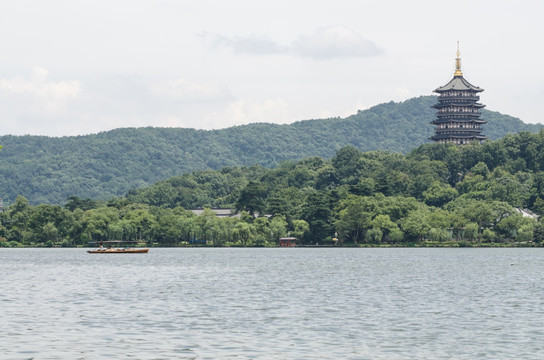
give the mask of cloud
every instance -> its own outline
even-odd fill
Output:
[[[404,87],[400,87],[395,89],[394,94],[395,99],[397,99],[401,101],[408,99],[412,94],[409,88],[405,86]]]
[[[357,58],[381,55],[384,52],[373,42],[364,38],[357,33],[344,26],[319,27],[313,34],[307,35],[302,35],[289,46],[281,45],[270,39],[253,36],[246,37],[240,36],[229,37],[223,35],[208,33],[201,33],[200,36],[211,46],[217,48],[231,48],[235,53],[259,55],[280,54],[291,54],[307,58],[320,59],[347,58]]]
[[[200,81],[193,79],[181,78],[163,79],[151,78],[137,74],[106,74],[90,76],[79,81],[51,81],[47,70],[35,66],[31,76],[9,79],[0,79],[0,130],[2,134],[23,134],[60,136],[93,133],[102,130],[124,127],[155,126],[169,126],[196,127],[190,121],[196,121],[203,115],[224,107],[234,99],[227,86],[213,81]]]
[[[200,35],[204,40],[206,42],[212,46],[218,48],[223,47],[232,49],[235,53],[263,55],[274,54],[280,54],[288,52],[289,48],[279,44],[270,39],[255,37],[257,36],[247,36],[249,37],[238,36],[230,37],[222,35],[209,33],[201,33]]]
[[[310,58],[319,59],[346,58],[357,58],[381,55],[383,52],[377,45],[344,26],[320,27],[312,35],[302,35],[292,44],[292,50],[301,56]]]
[[[224,109],[222,109],[218,112],[211,113],[204,117],[202,128],[213,129],[221,128],[252,123],[274,123],[279,124],[293,122],[290,112],[289,105],[284,99],[265,99],[261,101],[245,98],[230,102]]]
[[[174,79],[155,83],[150,85],[150,93],[158,99],[179,101],[180,102],[203,103],[227,101],[232,99],[232,95],[227,86],[222,85],[215,83],[209,83],[195,82],[184,79]]]
[[[49,72],[45,69],[40,67],[34,67],[31,79],[4,79],[0,80],[0,93],[3,97],[17,97],[20,101],[29,105],[29,103],[51,112],[62,110],[69,100],[77,98],[81,90],[79,82],[75,81],[59,81],[61,82],[48,81]]]

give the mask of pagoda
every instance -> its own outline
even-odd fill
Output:
[[[436,125],[435,134],[429,139],[439,143],[451,143],[459,145],[465,145],[477,140],[480,143],[487,138],[482,133],[481,125],[488,123],[484,120],[480,119],[481,114],[480,109],[486,106],[477,102],[480,100],[479,93],[484,90],[469,83],[463,76],[461,69],[461,61],[458,41],[457,48],[456,66],[453,79],[445,85],[433,91],[439,94],[438,99],[438,103],[432,107],[438,110],[436,118],[431,124]]]

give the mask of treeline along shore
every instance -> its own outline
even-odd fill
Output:
[[[138,241],[148,246],[277,246],[280,237],[296,236],[298,245],[325,244],[340,246],[542,246],[544,237],[544,130],[537,133],[523,132],[494,141],[463,146],[428,144],[417,147],[406,155],[381,151],[364,152],[350,146],[342,148],[330,159],[311,157],[296,161],[284,161],[272,169],[257,165],[198,171],[176,176],[147,187],[129,191],[125,196],[102,200],[70,196],[64,205],[31,205],[25,197],[19,196],[0,213],[0,247],[33,246],[37,247],[86,246],[90,241],[124,240]],[[236,216],[218,217],[211,208],[231,209]],[[190,209],[205,209],[197,213]]]

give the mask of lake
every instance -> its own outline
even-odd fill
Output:
[[[83,249],[0,249],[0,359],[389,359],[544,359],[544,249],[512,248],[507,249],[301,248],[151,248],[149,254],[90,255]]]

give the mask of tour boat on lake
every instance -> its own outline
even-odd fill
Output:
[[[104,241],[100,242],[94,242],[94,244],[98,243],[100,248],[93,250],[86,251],[90,254],[110,254],[131,253],[148,253],[149,249],[147,248],[120,247],[113,247],[110,245],[114,244],[121,245],[119,244],[137,243],[134,241]],[[109,245],[106,247],[104,247],[104,244]]]

